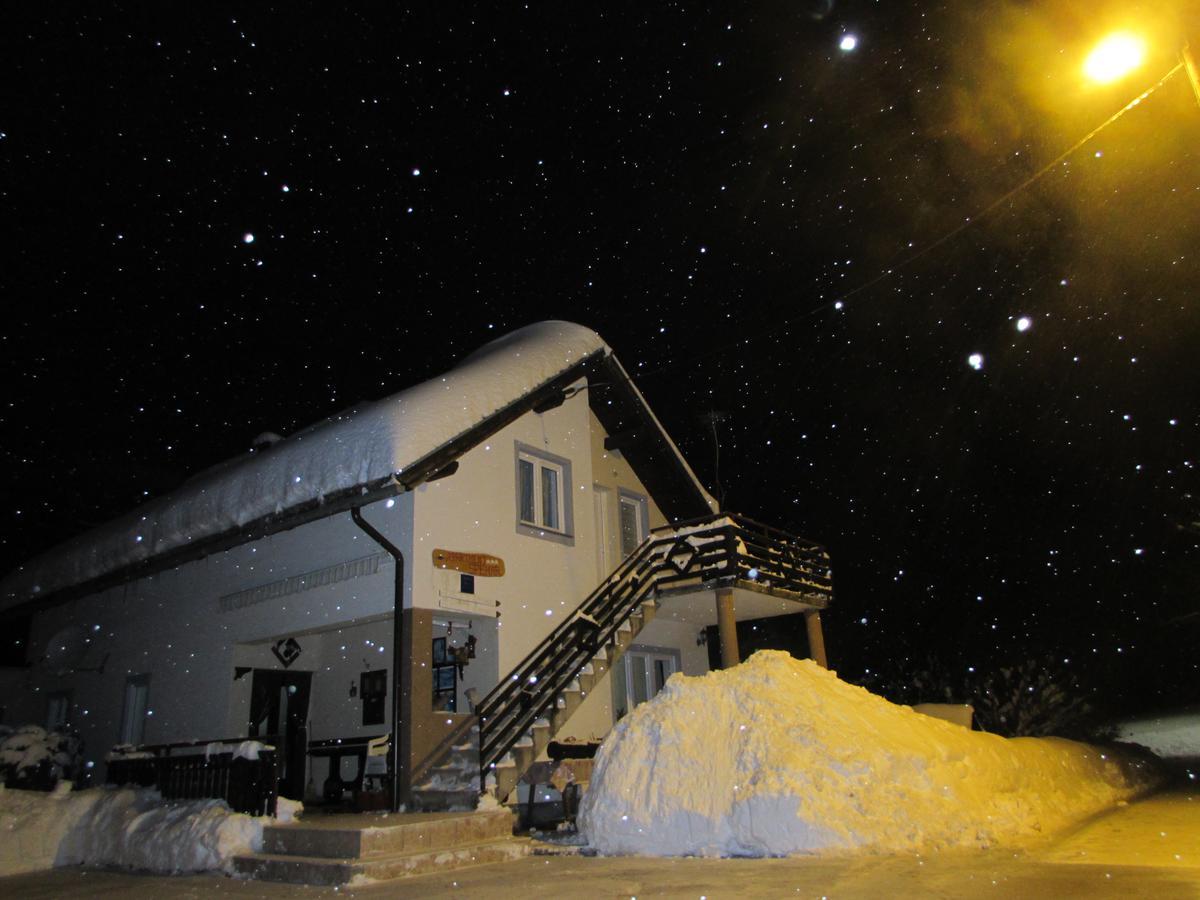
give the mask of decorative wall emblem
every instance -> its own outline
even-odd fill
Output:
[[[287,668],[298,658],[302,651],[298,642],[292,637],[276,641],[272,646],[272,652],[284,667]]]

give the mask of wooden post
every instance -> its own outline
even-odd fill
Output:
[[[828,668],[828,663],[821,624],[819,610],[811,609],[804,612],[811,657],[823,668]]]
[[[736,629],[736,622],[733,592],[731,588],[720,588],[715,591],[716,597],[718,632],[720,644],[722,668],[732,668],[740,663]]]

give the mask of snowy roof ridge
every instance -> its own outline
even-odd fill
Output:
[[[258,520],[322,501],[326,497],[384,482],[467,434],[477,425],[598,353],[611,356],[612,350],[593,330],[570,322],[546,321],[520,328],[483,346],[445,373],[377,401],[356,406],[303,429],[272,445],[268,452],[247,454],[199,473],[168,494],[55,547],[13,570],[0,583],[0,609],[55,593],[155,559],[205,539],[236,530]]]

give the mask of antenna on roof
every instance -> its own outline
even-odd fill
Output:
[[[700,416],[701,421],[709,425],[711,429],[714,446],[714,483],[719,510],[724,510],[724,489],[720,481],[719,469],[720,459],[720,449],[717,425],[726,421],[731,417],[727,412],[711,409]]]
[[[268,431],[264,431],[255,437],[251,443],[251,452],[261,452],[269,449],[275,444],[283,440],[282,436],[274,432]]]
[[[45,651],[39,661],[40,665],[53,674],[60,676],[88,672],[102,674],[109,656],[106,652],[98,667],[85,668],[80,665],[94,643],[88,631],[81,624],[74,624],[59,630],[47,643]]]

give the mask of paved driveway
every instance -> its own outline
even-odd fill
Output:
[[[816,898],[1042,898],[1200,898],[1200,793],[1177,792],[1161,794],[1097,817],[1041,848],[1022,851],[961,851],[920,856],[761,859],[692,859],[531,857],[515,862],[335,891],[240,881],[216,876],[164,877],[72,869],[0,879],[0,896],[18,898],[98,898],[187,900],[214,897],[265,898],[293,897],[430,898],[593,898],[642,897],[700,898],[791,897]]]

